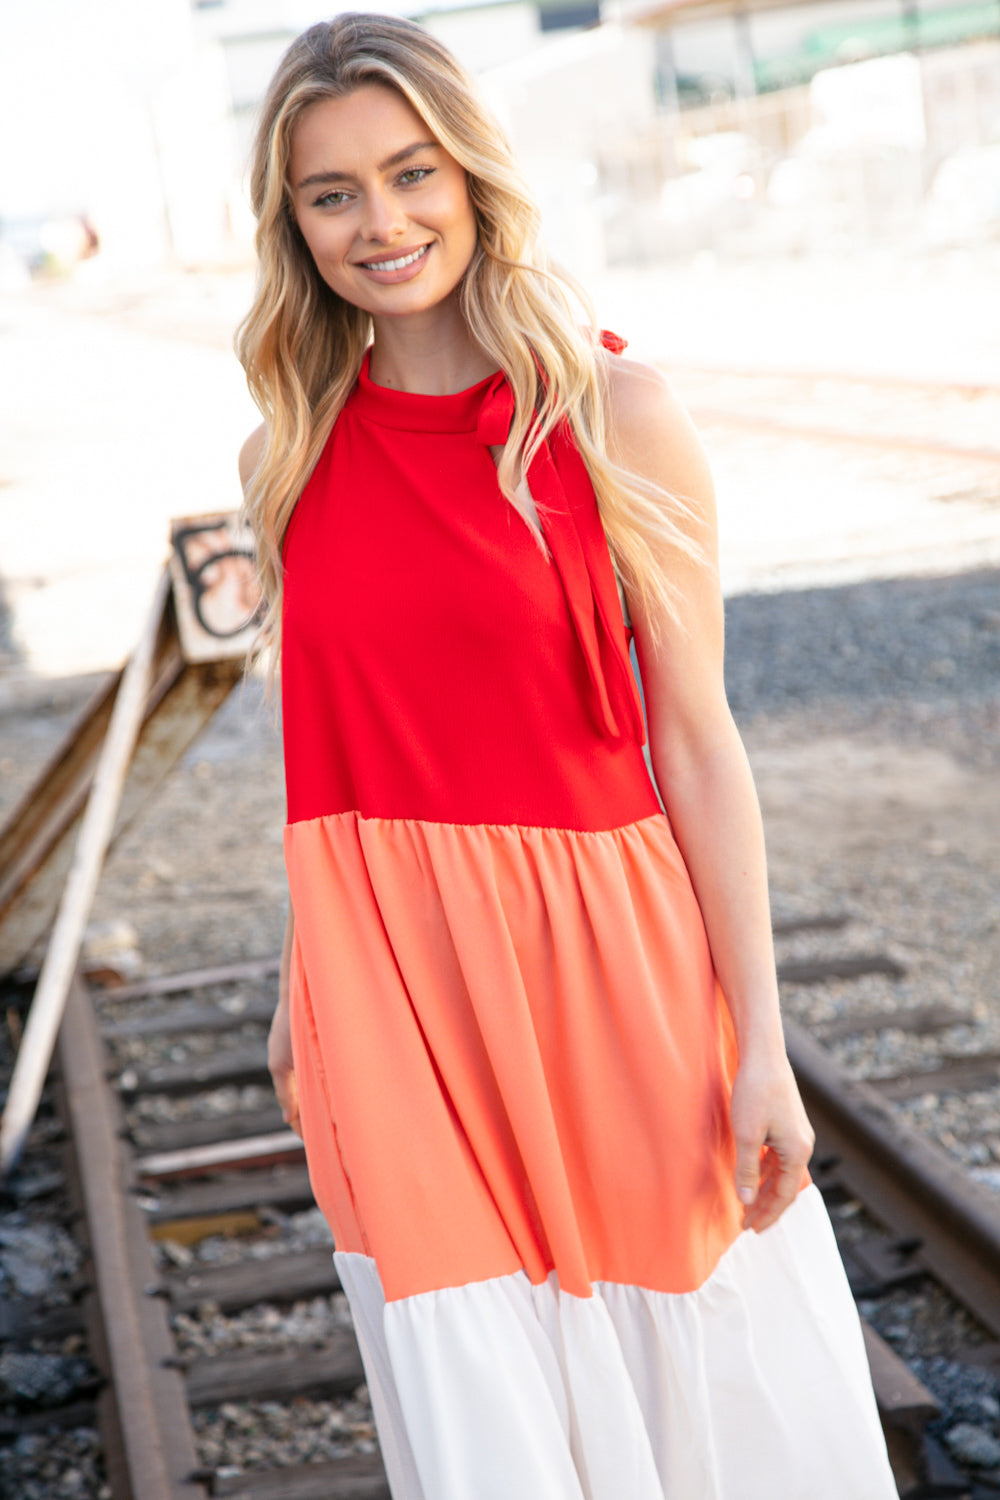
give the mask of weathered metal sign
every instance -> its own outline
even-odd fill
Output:
[[[236,513],[217,513],[208,515],[178,518],[171,523],[171,574],[182,654],[187,662],[196,663],[245,656],[252,645],[260,613],[260,594],[256,576],[251,533]]]

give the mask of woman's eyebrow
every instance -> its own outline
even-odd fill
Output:
[[[394,153],[376,166],[379,172],[384,172],[425,150],[439,148],[439,141],[429,140],[412,144]],[[311,174],[296,184],[296,190],[301,190],[307,187],[318,185],[328,185],[332,183],[353,179],[352,174],[346,172],[330,170]]]

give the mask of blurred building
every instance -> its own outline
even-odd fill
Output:
[[[991,0],[735,0],[621,0],[620,22],[649,34],[654,52],[654,89],[660,108],[650,127],[601,157],[600,174],[610,199],[628,210],[608,214],[610,261],[656,261],[665,254],[719,248],[751,253],[838,250],[903,239],[919,249],[1000,236],[1000,8]]]
[[[600,23],[600,0],[428,0],[402,0],[397,4],[386,4],[384,0],[358,0],[357,8],[404,13],[425,24],[475,72],[525,58],[554,37]],[[307,25],[336,13],[336,8],[294,0],[190,0],[201,38],[216,41],[224,56],[239,144],[245,153],[249,146],[256,109],[280,57],[293,38]]]
[[[1000,11],[995,0],[622,0],[619,13],[624,21],[650,28],[657,40],[657,86],[663,98],[686,106],[807,84],[817,72],[828,67],[905,52],[918,52],[1000,37]]]
[[[1000,3],[992,0],[593,0],[358,0],[413,14],[440,36],[481,78],[514,143],[544,210],[552,250],[584,276],[607,265],[648,263],[706,248],[788,251],[898,232],[1000,234]],[[12,269],[57,267],[98,251],[101,268],[216,264],[248,259],[253,229],[242,180],[256,111],[281,52],[301,29],[330,10],[310,0],[5,0],[0,15],[0,285]]]

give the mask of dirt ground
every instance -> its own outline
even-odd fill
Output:
[[[983,1016],[1000,1010],[1000,779],[996,772],[962,764],[946,751],[843,735],[776,743],[768,732],[748,736],[767,832],[773,904],[779,914],[847,913],[859,919],[855,944],[870,951],[886,950],[905,965],[908,979],[896,987],[899,1001],[949,1006]]]

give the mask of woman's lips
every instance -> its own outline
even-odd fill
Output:
[[[429,243],[422,246],[390,256],[379,257],[355,263],[370,276],[385,282],[392,282],[410,279],[420,271],[431,247]]]

